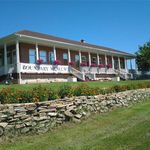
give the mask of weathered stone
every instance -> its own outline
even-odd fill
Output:
[[[31,126],[35,126],[36,124],[36,122],[31,121],[29,122],[25,122],[25,125],[29,127]]]
[[[46,127],[42,127],[44,128],[40,128],[36,131],[39,133],[46,133],[49,129]]]
[[[76,123],[80,123],[81,121],[81,120],[76,118],[72,118],[72,121]]]
[[[6,122],[1,122],[0,125],[0,126],[4,128],[9,124]]]
[[[53,112],[50,112],[49,114],[48,112],[48,116],[55,117],[57,116],[57,113]]]
[[[64,118],[65,117],[64,114],[58,114],[57,117],[60,118]]]
[[[83,111],[82,114],[84,116],[88,115],[87,114],[87,113]]]
[[[25,127],[25,124],[18,124],[14,127],[17,129],[19,129]]]
[[[48,119],[45,115],[44,117],[33,117],[33,120],[38,121],[40,121]]]
[[[76,108],[76,106],[74,105],[70,106],[68,106],[65,108],[69,111],[70,111]]]
[[[4,129],[1,125],[0,128],[0,138],[4,133]]]
[[[25,110],[30,111],[34,111],[36,108],[36,106],[30,106],[25,108],[27,109]]]
[[[26,112],[27,110],[23,107],[18,107],[13,109],[15,110],[13,111],[20,112]]]
[[[24,127],[26,128],[22,128],[20,132],[24,134],[30,131],[30,128],[28,127]]]
[[[66,116],[71,118],[72,116],[73,118],[73,114],[69,111],[65,111],[64,113]]]
[[[57,120],[56,122],[57,124],[61,124],[64,123],[60,120]]]
[[[48,115],[45,113],[39,113],[39,117],[44,117]]]
[[[66,105],[62,104],[58,104],[55,106],[59,109],[66,107]]]
[[[107,105],[107,101],[105,100],[101,102],[100,105],[105,106]]]
[[[25,116],[27,115],[23,113],[19,113],[21,114],[14,115],[14,119],[17,118],[23,118],[21,117]]]
[[[4,114],[3,113],[0,117],[1,118],[7,118],[8,116]]]
[[[76,114],[74,117],[78,119],[79,119],[83,116],[80,114]]]
[[[43,109],[38,112],[43,113],[51,112],[51,110],[49,109]]]

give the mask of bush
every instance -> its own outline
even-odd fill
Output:
[[[0,101],[2,104],[7,103],[17,103],[17,98],[16,100],[17,95],[14,90],[13,88],[3,88],[0,93]]]
[[[17,102],[21,103],[25,103],[36,102],[34,100],[32,91],[27,90],[29,91],[22,90],[18,90],[20,91],[17,91]]]
[[[58,92],[51,88],[49,88],[48,91],[48,100],[54,100],[59,98],[58,93]]]
[[[41,101],[39,102],[46,101],[48,100],[48,89],[44,87],[43,87],[40,85],[38,86],[34,88],[33,88],[32,92],[33,96],[33,100],[34,102],[38,102]]]
[[[74,90],[72,86],[65,84],[61,86],[58,91],[58,94],[60,98],[69,97],[73,96]]]
[[[89,96],[101,94],[106,94],[116,92],[121,92],[121,91],[137,89],[142,88],[150,88],[150,82],[145,82],[139,83],[137,82],[133,84],[123,85],[116,85],[112,87],[106,88],[101,88],[89,86],[88,84],[84,83],[74,87],[70,85],[66,84],[62,85],[57,92],[54,88],[47,88],[40,85],[36,87],[31,90],[16,90],[12,88],[8,87],[9,88],[3,88],[0,92],[0,103],[4,104],[5,103],[26,103],[43,101],[52,100],[60,98],[75,96]]]
[[[86,84],[82,84],[80,85],[76,87],[75,86],[74,92],[74,96],[87,96],[98,95],[99,93],[99,88],[93,87],[91,87]]]

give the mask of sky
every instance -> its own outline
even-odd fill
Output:
[[[25,29],[40,32],[65,38],[80,41],[80,39],[84,39],[88,43],[109,47],[127,52],[134,54],[138,50],[138,46],[142,45],[150,39],[150,0],[0,0],[0,37],[6,36],[19,30],[23,30]]]

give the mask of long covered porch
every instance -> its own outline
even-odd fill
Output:
[[[79,72],[84,75],[89,74],[93,75],[94,77],[98,74],[117,74],[122,72],[127,73],[128,73],[128,66],[127,61],[128,61],[134,58],[132,58],[121,55],[116,53],[101,51],[97,50],[97,51],[93,50],[75,49],[71,47],[61,47],[56,45],[58,44],[53,45],[49,45],[41,43],[29,43],[17,40],[15,42],[11,43],[4,43],[0,48],[0,76],[9,74],[16,73],[18,78],[20,82],[21,78],[21,72],[30,73],[28,68],[28,70],[24,68],[24,71],[22,67],[26,64],[30,69],[29,65],[30,66],[41,66],[38,68],[43,68],[46,66],[48,66],[52,68],[52,66],[59,66],[59,73],[64,73],[63,67],[64,69],[66,65],[67,67],[68,65],[68,71],[65,73],[72,73],[69,69],[69,67],[74,68],[75,73],[75,69],[79,74]],[[47,70],[46,72],[43,70],[32,70],[32,73],[52,73],[52,71]]]

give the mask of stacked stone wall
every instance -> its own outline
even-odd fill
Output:
[[[14,104],[0,104],[0,138],[1,140],[10,138],[15,136],[27,134],[31,134],[44,133],[60,125],[69,121],[77,122],[81,122],[81,120],[88,117],[93,113],[102,113],[107,112],[115,108],[120,107],[128,107],[128,106],[146,99],[150,99],[150,89],[140,89],[138,90],[134,90],[117,93],[104,95],[92,96],[84,96],[68,98],[53,101],[49,101],[36,103]]]

